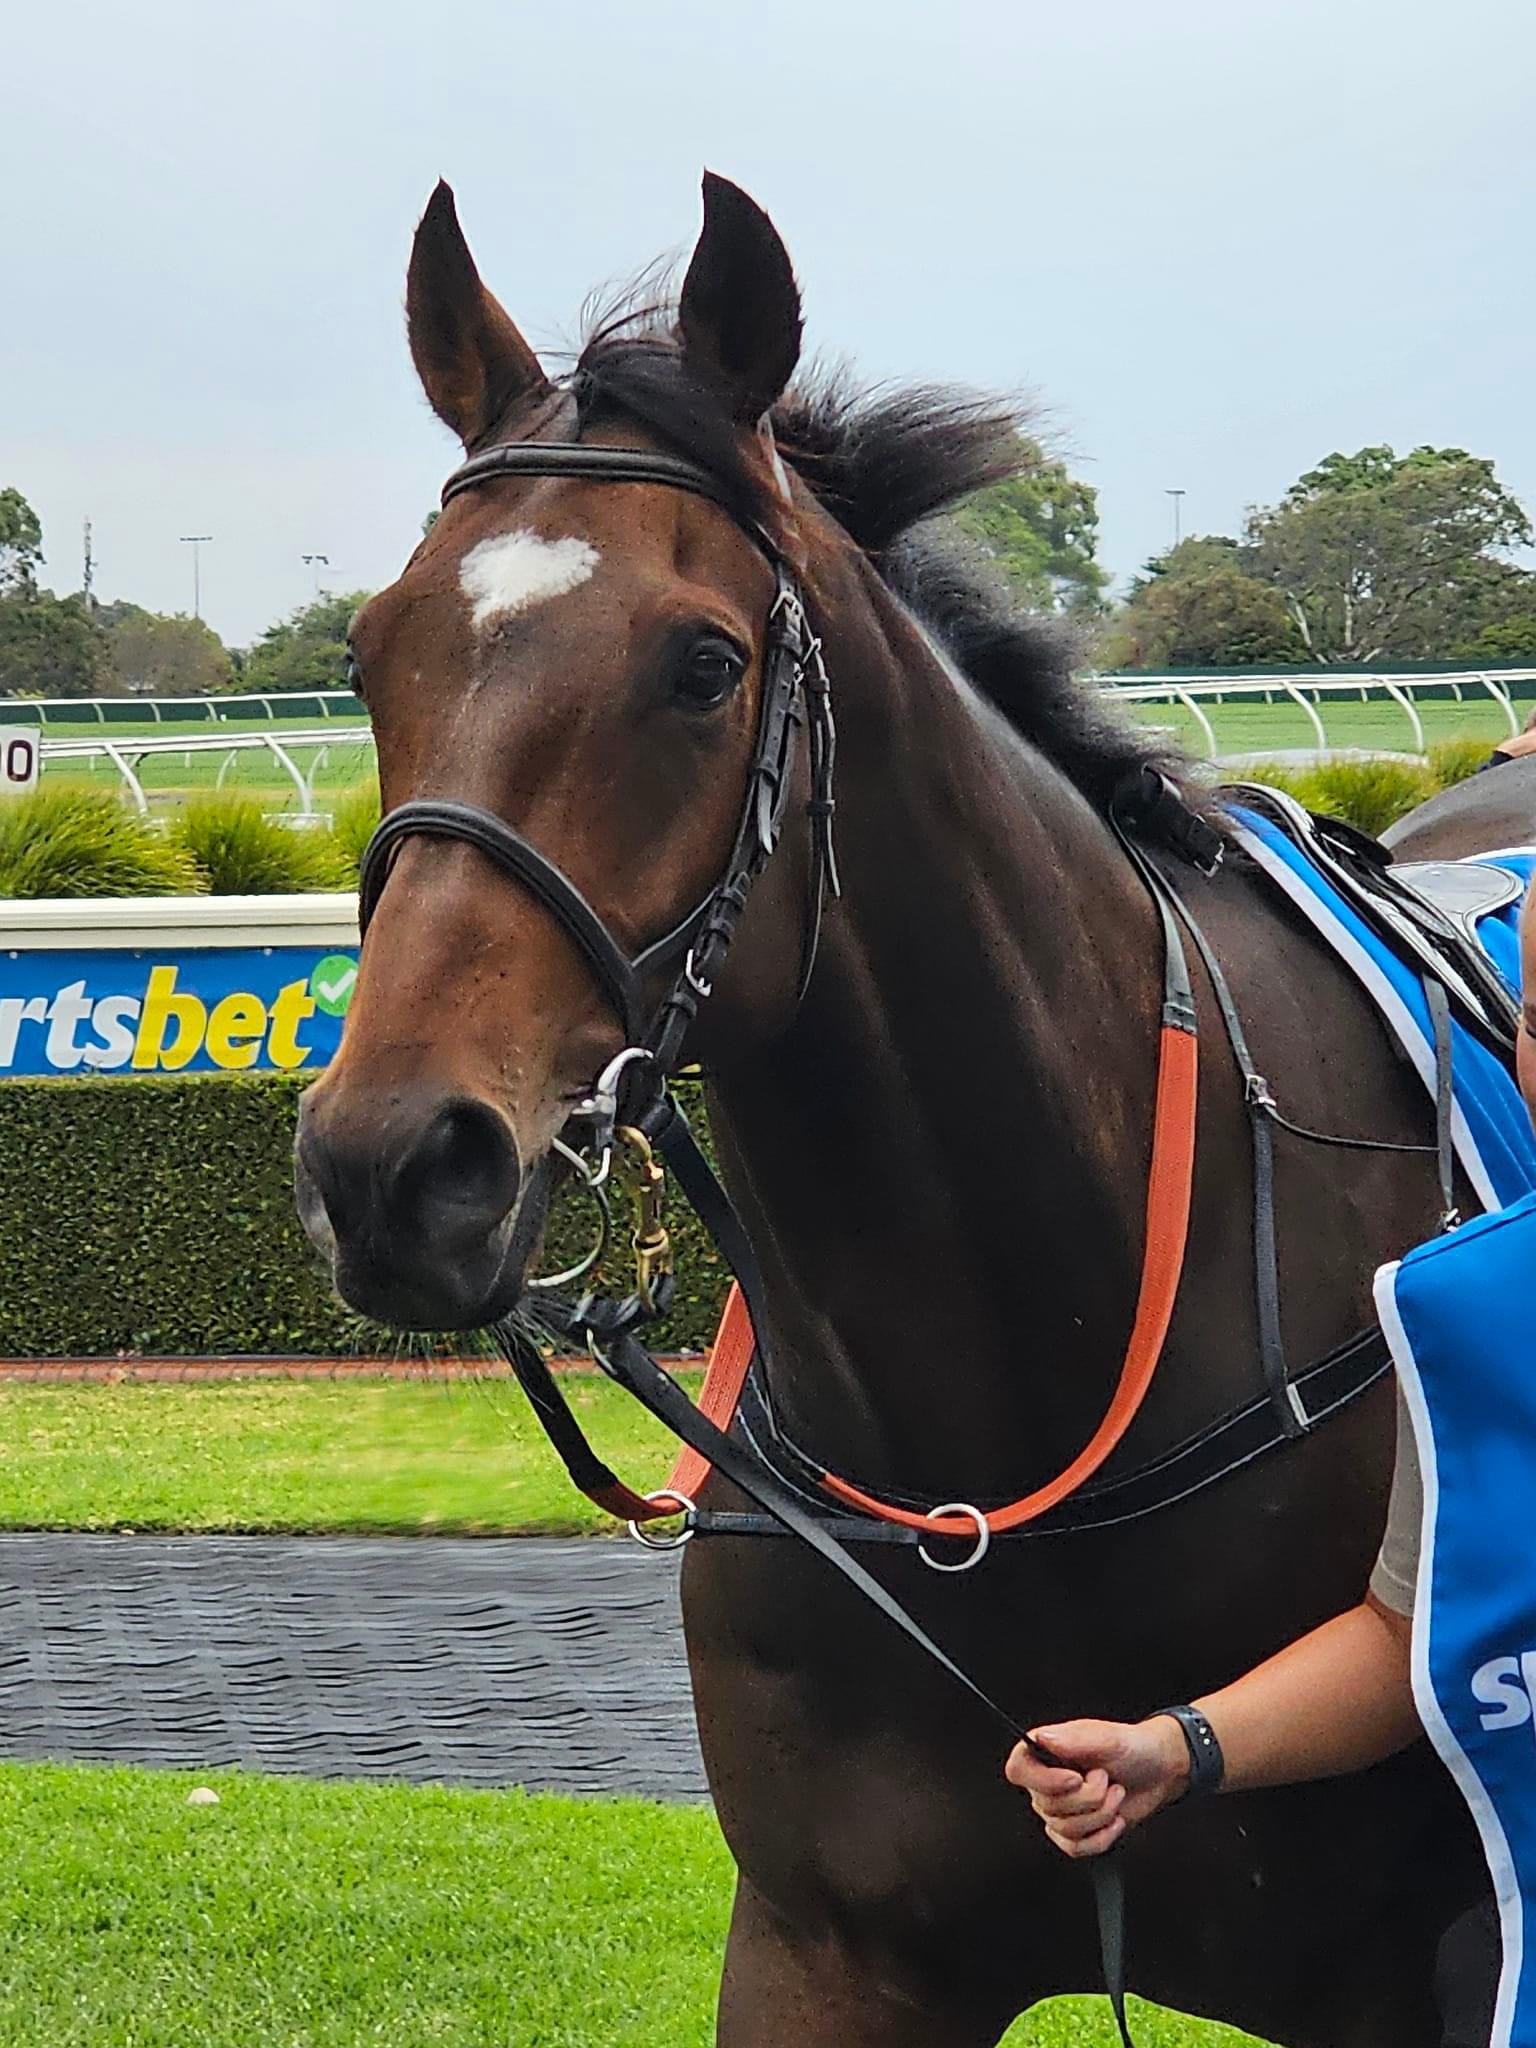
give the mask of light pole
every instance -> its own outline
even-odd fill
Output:
[[[1178,546],[1181,539],[1181,502],[1186,492],[1183,488],[1167,488],[1164,493],[1172,499],[1173,518],[1174,546]]]
[[[329,554],[318,552],[301,553],[301,559],[304,564],[315,569],[315,596],[317,600],[323,595],[319,565],[323,565],[327,570],[330,566]]]
[[[207,534],[181,535],[181,542],[192,545],[194,572],[194,618],[200,621],[200,544],[213,540],[214,536]]]

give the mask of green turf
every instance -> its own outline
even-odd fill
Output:
[[[218,1806],[188,1807],[189,1776],[98,1768],[0,1765],[0,2048],[408,2048],[707,2048],[730,1886],[728,1859],[708,1811],[646,1804],[210,1774]],[[1007,2036],[1011,2048],[1109,2048],[1114,2038],[1102,2000],[1067,2000],[1039,2010]],[[1136,2038],[1148,2048],[1219,2048],[1245,2037],[1140,2007]]]
[[[613,1526],[571,1488],[514,1382],[264,1382],[249,1380],[223,1384],[0,1385],[0,1527],[103,1530],[491,1532],[575,1533]],[[565,1379],[568,1397],[604,1455],[641,1490],[661,1484],[671,1464],[670,1447],[662,1432],[620,1391],[593,1374]]]

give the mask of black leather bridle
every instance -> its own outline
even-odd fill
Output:
[[[473,847],[542,906],[575,946],[622,1027],[632,1060],[630,1090],[643,1078],[645,1096],[654,1103],[679,1063],[689,1028],[724,967],[747,897],[778,845],[793,779],[798,728],[807,726],[811,791],[807,806],[811,835],[809,905],[804,923],[797,999],[803,996],[814,965],[825,898],[840,893],[833,841],[835,728],[827,671],[792,568],[766,527],[741,512],[721,482],[693,463],[669,453],[582,443],[521,442],[496,446],[470,459],[449,477],[441,495],[444,505],[464,491],[511,477],[556,477],[673,486],[719,504],[768,559],[777,584],[765,628],[758,726],[736,831],[721,879],[679,923],[631,957],[621,948],[596,910],[556,864],[504,820],[479,806],[458,799],[413,798],[384,817],[362,857],[359,896],[360,928],[366,932],[404,840],[419,836],[456,839]],[[658,1002],[652,993],[659,975],[670,968],[674,978]]]

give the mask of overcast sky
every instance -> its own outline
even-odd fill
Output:
[[[410,231],[436,177],[448,176],[483,273],[537,346],[570,338],[585,293],[693,240],[703,164],[747,186],[783,232],[804,286],[810,341],[871,374],[1035,388],[1051,408],[1062,449],[1100,492],[1103,560],[1121,578],[1171,537],[1170,487],[1182,487],[1185,531],[1229,530],[1332,447],[1450,442],[1496,458],[1503,477],[1535,507],[1536,8],[1521,0],[1066,0],[592,0],[533,8],[517,0],[295,0],[29,3],[7,10],[0,92],[0,484],[18,484],[42,514],[53,587],[79,586],[81,519],[94,520],[98,595],[190,609],[189,533],[204,533],[203,611],[226,638],[242,644],[313,591],[301,553],[328,553],[332,588],[378,586],[403,562],[455,450],[418,396],[399,311]]]

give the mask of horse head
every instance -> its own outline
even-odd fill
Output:
[[[675,329],[629,318],[588,346],[573,378],[556,385],[476,271],[446,185],[436,190],[416,234],[406,297],[411,351],[430,406],[462,440],[469,461],[400,577],[360,610],[350,633],[351,674],[374,724],[385,821],[404,804],[466,805],[507,827],[585,901],[626,960],[640,957],[718,885],[738,837],[773,658],[785,563],[799,559],[801,522],[766,421],[800,354],[800,305],[788,257],[768,218],[732,184],[706,177],[704,225],[680,294]],[[521,887],[481,847],[416,825],[382,869],[340,1054],[304,1100],[295,1160],[300,1214],[350,1305],[401,1326],[471,1327],[515,1305],[541,1233],[560,1134],[598,1073],[636,1031],[543,891]],[[799,843],[756,894],[722,1011],[761,1030],[793,1008],[807,849]],[[663,454],[680,439],[709,450],[709,492],[650,478],[484,471],[486,451],[579,444]],[[661,1001],[670,975],[641,976],[639,1002]]]

